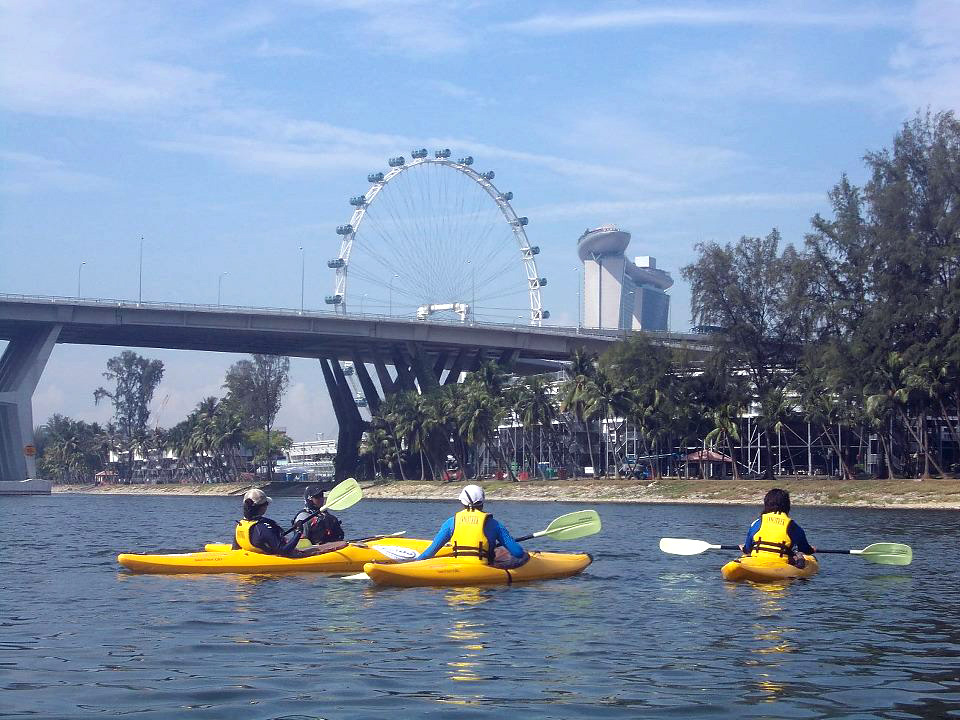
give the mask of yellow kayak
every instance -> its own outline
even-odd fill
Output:
[[[819,567],[817,559],[811,555],[805,555],[806,563],[802,569],[785,563],[778,558],[771,558],[751,556],[742,557],[725,564],[721,570],[724,579],[730,581],[774,582],[797,578],[806,578],[815,575],[818,571]]]
[[[188,573],[193,574],[230,573],[252,574],[286,572],[315,572],[342,573],[359,572],[368,562],[388,563],[412,559],[429,546],[430,541],[421,539],[391,537],[362,543],[351,543],[339,550],[304,558],[291,558],[233,549],[229,545],[211,544],[206,547],[213,549],[192,553],[151,555],[139,554],[119,554],[116,561],[133,572],[147,573],[174,574]]]
[[[409,587],[422,586],[464,586],[510,584],[520,582],[567,577],[579,573],[593,561],[590,554],[570,554],[546,552],[530,552],[528,561],[521,566],[507,569],[481,563],[474,558],[436,557],[419,561],[392,565],[371,562],[364,565],[363,569],[373,582],[382,585]]]

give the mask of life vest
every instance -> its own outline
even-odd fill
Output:
[[[769,512],[761,514],[761,524],[755,534],[751,548],[751,555],[775,553],[787,563],[792,555],[793,544],[788,534],[788,529],[792,521],[784,512]]]
[[[484,532],[485,521],[493,515],[478,510],[464,509],[454,515],[454,527],[451,539],[453,557],[461,557],[476,558],[479,562],[488,563],[493,561],[494,553]]]
[[[263,553],[263,551],[252,544],[250,537],[250,531],[252,527],[258,523],[260,519],[258,518],[253,520],[244,519],[238,521],[235,531],[235,543],[241,549],[258,553]]]
[[[331,514],[325,512],[314,515],[306,520],[303,530],[304,534],[311,544],[319,544],[342,540],[344,536],[341,524],[337,518]],[[305,513],[310,514],[317,512],[315,508],[307,507],[298,514],[297,519]]]

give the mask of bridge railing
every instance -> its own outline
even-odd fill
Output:
[[[399,323],[413,325],[465,326],[506,330],[506,329],[546,335],[579,335],[602,338],[619,339],[633,334],[637,331],[588,328],[573,326],[550,325],[534,326],[519,322],[462,322],[453,318],[448,319],[435,317],[425,320],[373,313],[355,313],[339,314],[330,310],[293,309],[287,308],[147,301],[137,301],[103,298],[80,298],[73,296],[54,296],[6,293],[0,293],[0,301],[25,302],[39,304],[53,303],[97,307],[162,310],[274,315],[297,317],[315,317],[325,319]],[[655,331],[649,334],[666,338],[703,342],[703,336],[690,333],[679,333],[664,331]]]

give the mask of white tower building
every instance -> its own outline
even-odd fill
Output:
[[[674,284],[670,274],[656,267],[656,258],[648,256],[636,257],[634,261],[627,259],[624,253],[630,241],[630,233],[611,225],[585,231],[578,241],[578,254],[583,264],[583,327],[601,329],[668,330],[669,298],[665,291]]]

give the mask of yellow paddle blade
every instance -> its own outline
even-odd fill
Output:
[[[903,566],[911,564],[912,560],[912,550],[909,545],[897,543],[874,543],[856,553],[872,563]]]
[[[600,518],[596,510],[581,510],[558,517],[549,524],[547,528],[534,534],[533,537],[548,536],[557,540],[568,540],[580,538],[598,533],[602,527]]]
[[[321,509],[342,510],[350,507],[357,503],[362,497],[362,490],[357,481],[353,478],[349,478],[336,485],[327,495],[327,501]]]

